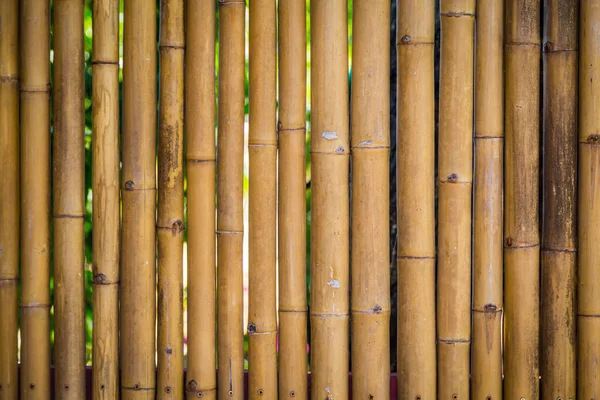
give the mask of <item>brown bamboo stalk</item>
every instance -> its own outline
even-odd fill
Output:
[[[276,286],[276,245],[277,181],[276,88],[276,0],[251,0],[249,6],[249,139],[248,143],[249,161],[249,312],[248,321],[249,349],[249,371],[248,394],[249,399],[278,398],[276,345],[277,331]]]
[[[543,150],[543,184],[541,274],[541,391],[543,399],[576,398],[576,328],[575,323],[576,305],[576,199],[577,139],[577,89],[578,51],[577,47],[578,31],[578,1],[544,0],[544,36],[543,59],[544,63]]]
[[[390,351],[389,335],[390,311],[389,224],[389,154],[390,124],[389,112],[390,68],[389,34],[391,3],[387,0],[353,0],[353,52],[351,141],[352,155],[352,274],[352,395],[356,398],[367,398],[389,399]]]
[[[244,367],[243,338],[243,273],[242,269],[243,237],[243,178],[244,122],[245,2],[241,0],[220,0],[219,5],[219,63],[218,158],[217,255],[218,269],[217,273],[218,367],[218,398],[222,400],[229,399],[244,399],[243,371]]]
[[[505,312],[504,331],[504,398],[538,399],[539,394],[539,261],[540,247],[538,218],[539,214],[539,128],[540,28],[540,0],[506,0],[505,7],[505,158],[504,271],[504,308]]]
[[[92,79],[92,174],[93,206],[93,311],[92,378],[92,394],[94,400],[109,399],[118,399],[119,395],[118,311],[119,279],[119,234],[120,218],[119,175],[120,171],[119,136],[119,0],[94,0],[92,7],[93,30]]]
[[[502,233],[503,219],[503,152],[504,148],[503,75],[503,0],[477,0],[476,56],[475,119],[475,164],[474,199],[473,305],[472,320],[473,326],[472,361],[471,374],[472,378],[471,395],[473,399],[502,399],[502,389],[501,319],[503,310],[503,238]]]
[[[306,400],[308,396],[306,375],[307,365],[307,355],[306,351],[307,335],[306,258],[306,171],[305,167],[306,113],[306,0],[290,0],[279,2],[278,12],[279,32],[279,112],[278,135],[279,144],[278,211],[278,225],[279,307],[279,398],[295,397],[299,400]]]
[[[123,205],[121,247],[120,329],[121,399],[154,399],[156,390],[155,350],[156,274],[155,248],[156,210],[156,19],[156,3],[144,0],[126,0],[124,4],[123,126],[122,147],[122,201]]]
[[[397,10],[397,64],[404,67],[398,68],[397,87],[397,220],[398,234],[397,244],[398,286],[398,352],[397,357],[398,379],[398,400],[431,399],[436,398],[435,275],[435,169],[434,165],[435,151],[434,134],[435,130],[434,71],[435,0],[399,0]]]
[[[187,366],[187,399],[194,399],[201,396],[207,400],[216,400],[216,308],[215,285],[216,274],[215,205],[215,165],[216,161],[215,140],[215,33],[216,24],[215,5],[214,0],[188,0],[186,6],[186,67],[185,71],[186,145],[188,240],[188,310],[187,323],[188,343]]]
[[[20,62],[21,73],[20,104],[21,151],[20,180],[23,184],[21,188],[21,278],[22,284],[20,306],[21,351],[20,388],[21,398],[34,399],[50,399],[50,292],[49,288],[50,244],[50,105],[50,83],[49,40],[50,26],[49,1],[26,0],[20,2],[20,42],[22,47]]]
[[[18,298],[17,287],[19,272],[19,217],[20,213],[19,200],[19,83],[19,2],[15,0],[0,3],[0,98],[0,168],[0,228],[0,288],[0,359],[0,400],[16,399],[18,391],[17,361],[18,345],[17,339],[18,329]]]

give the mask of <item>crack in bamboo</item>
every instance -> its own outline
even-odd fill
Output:
[[[190,163],[191,164],[210,163],[216,163],[216,158],[186,158],[186,162]]]
[[[431,256],[416,256],[402,255],[398,255],[396,260],[435,260],[436,258],[437,257]]]
[[[100,60],[92,60],[92,66],[96,65],[97,66],[104,66],[102,65],[111,66],[118,66],[120,65],[118,61]]]
[[[445,17],[462,18],[460,17],[475,18],[475,13],[467,12],[454,11],[454,12],[451,11],[449,12],[440,13],[440,16]]]

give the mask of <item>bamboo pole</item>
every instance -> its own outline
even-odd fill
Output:
[[[122,226],[120,312],[121,398],[126,399],[155,399],[155,340],[156,282],[155,277],[156,177],[156,6],[154,2],[143,0],[126,0],[124,4],[123,124],[122,149]]]
[[[505,158],[504,277],[505,281],[504,302],[505,317],[504,326],[504,398],[538,399],[539,355],[539,257],[540,249],[538,216],[539,198],[539,129],[540,27],[540,0],[507,0],[505,6]]]
[[[248,327],[249,343],[249,371],[248,394],[249,399],[278,398],[276,345],[277,331],[276,286],[276,249],[277,171],[276,98],[276,0],[251,0],[249,6],[250,10],[249,27],[249,139],[248,143],[249,163],[249,319]]]
[[[18,397],[17,357],[18,349],[17,335],[18,331],[18,290],[17,286],[19,273],[19,217],[20,213],[19,196],[20,185],[19,178],[19,21],[19,2],[15,0],[1,2],[0,7],[0,105],[0,172],[0,228],[0,276],[0,347],[0,400],[14,399]]]
[[[473,325],[472,364],[471,373],[472,379],[471,396],[475,399],[502,399],[502,389],[501,319],[503,310],[503,229],[503,152],[504,148],[503,93],[503,0],[477,0],[476,56],[475,119],[475,164],[474,201],[473,303],[472,320]]]
[[[92,179],[93,201],[93,311],[92,378],[92,394],[94,400],[111,399],[119,399],[119,353],[118,338],[119,330],[118,319],[119,301],[119,232],[120,218],[119,175],[120,171],[119,138],[119,0],[94,0],[92,9],[93,27],[92,81]]]
[[[219,79],[218,142],[217,243],[217,270],[218,370],[218,399],[244,399],[243,304],[243,276],[242,272],[243,232],[243,173],[244,133],[244,81],[245,45],[244,41],[245,21],[245,2],[241,0],[219,0]]]
[[[278,215],[279,313],[279,398],[283,399],[292,397],[302,400],[309,398],[306,378],[307,362],[306,346],[307,340],[306,252],[306,171],[305,167],[306,113],[306,0],[290,0],[280,2],[278,11],[279,33],[279,112],[278,135],[279,144]]]
[[[390,351],[389,346],[390,300],[389,237],[389,155],[390,124],[389,115],[390,66],[389,34],[391,5],[389,0],[353,0],[353,49],[351,142],[352,154],[352,274],[352,305],[352,395],[356,398],[366,399],[370,398],[389,399]]]
[[[397,87],[397,197],[398,233],[397,245],[398,285],[398,400],[431,399],[436,398],[435,277],[435,200],[434,85],[434,62],[435,0],[399,0],[397,10],[397,64],[404,67],[398,68]]]
[[[186,6],[186,49],[185,72],[186,146],[188,241],[188,315],[187,321],[188,343],[187,366],[187,399],[202,397],[209,400],[216,400],[216,323],[215,270],[216,255],[215,226],[215,165],[216,161],[215,144],[215,33],[216,24],[215,5],[214,0],[188,0]]]
[[[311,0],[311,35],[312,51],[311,85],[312,132],[311,139],[312,205],[311,255],[311,367],[312,372],[311,398],[348,398],[349,345],[349,292],[350,288],[349,263],[349,128],[348,113],[347,0],[324,1]]]

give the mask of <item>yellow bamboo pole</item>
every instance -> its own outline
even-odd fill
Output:
[[[503,308],[503,229],[503,152],[504,148],[503,77],[503,0],[478,0],[477,5],[476,51],[475,110],[475,165],[474,200],[473,305],[472,318],[473,328],[472,361],[471,374],[472,378],[471,395],[473,399],[502,399],[502,389],[501,319]]]
[[[353,0],[353,50],[351,142],[352,160],[352,275],[352,394],[354,398],[367,399],[372,398],[389,399],[390,352],[389,336],[390,308],[389,229],[389,156],[390,122],[389,117],[390,66],[389,35],[391,4],[389,0]]]
[[[244,0],[220,0],[219,5],[219,80],[218,139],[217,246],[217,257],[218,269],[217,273],[218,367],[218,396],[219,400],[244,398],[243,372],[244,368],[243,335],[243,276],[242,272],[243,232],[243,180],[244,120],[245,4]]]
[[[17,335],[18,331],[18,303],[17,285],[19,273],[19,217],[20,213],[19,194],[20,187],[19,176],[19,19],[19,1],[11,0],[0,3],[0,71],[0,143],[0,207],[0,266],[0,337],[0,400],[14,399],[18,397],[17,357],[18,349]]]
[[[188,241],[188,315],[187,321],[188,343],[187,366],[187,399],[202,397],[207,400],[216,400],[216,340],[215,253],[216,249],[215,232],[215,105],[215,31],[216,25],[215,4],[214,0],[188,0],[186,6],[186,51],[185,72],[186,146]]]
[[[397,193],[398,236],[397,247],[398,261],[398,352],[397,357],[398,379],[398,400],[431,399],[436,398],[435,275],[435,151],[434,134],[435,130],[434,71],[435,0],[399,0],[397,10],[397,64],[402,67],[398,68],[397,87]]]
[[[156,3],[142,0],[125,0],[124,5],[123,125],[122,148],[122,226],[120,312],[121,399],[155,399],[155,340],[156,282],[155,278],[156,178]]]
[[[539,261],[540,247],[538,218],[539,214],[539,128],[540,28],[540,0],[506,0],[505,5],[505,149],[504,268],[505,289],[504,294],[504,398],[538,399],[539,394],[539,276]]]

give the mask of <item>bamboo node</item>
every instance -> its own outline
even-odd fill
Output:
[[[591,134],[593,135],[589,135],[586,141],[588,143],[596,143],[600,141],[600,135],[598,134]]]
[[[509,238],[506,238],[505,242],[507,247],[511,247],[513,244],[513,239],[511,237],[507,237]]]
[[[380,305],[376,304],[373,308],[369,309],[369,313],[372,314],[378,314],[382,313],[382,307]]]
[[[400,41],[404,44],[410,43],[412,41],[412,37],[408,35],[405,35],[401,37]]]
[[[343,153],[345,152],[345,148],[343,146],[339,146],[335,149],[335,153]]]
[[[484,312],[495,312],[497,310],[497,306],[493,304],[487,304],[482,308],[484,308]]]
[[[132,181],[127,181],[125,184],[125,189],[129,191],[130,191],[134,190],[135,186],[134,182]]]
[[[194,380],[190,380],[192,381],[188,382],[187,389],[189,391],[197,391],[198,387],[197,382]]]
[[[550,52],[554,51],[555,47],[554,43],[552,42],[546,42],[543,47],[543,52]]]
[[[93,283],[96,284],[105,284],[109,281],[108,280],[107,276],[101,273],[93,276]]]
[[[249,334],[257,333],[256,332],[257,328],[255,324],[251,323],[249,323],[247,329]]]
[[[451,173],[453,174],[448,175],[447,179],[449,183],[450,182],[457,182],[459,178],[457,174],[455,173]]]

